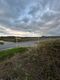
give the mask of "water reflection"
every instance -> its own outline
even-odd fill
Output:
[[[18,43],[10,42],[5,42],[2,44],[0,44],[0,50],[8,49],[9,48],[13,48],[17,46],[18,47],[31,47],[35,46],[37,41],[29,41],[25,42],[16,42]]]

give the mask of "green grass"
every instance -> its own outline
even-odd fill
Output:
[[[28,48],[26,47],[22,47],[18,48],[15,48],[6,50],[0,51],[0,60],[1,60],[12,57],[13,56],[18,53],[22,54],[24,52],[28,50]]]

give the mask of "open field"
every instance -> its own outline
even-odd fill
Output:
[[[1,60],[2,60],[5,55],[4,54],[6,54],[6,59],[8,55],[8,59],[7,60],[3,59],[5,60],[1,61],[0,65],[0,80],[60,80],[60,39],[45,39],[47,40],[40,41],[38,45],[36,47],[32,48],[31,47],[29,51],[29,49],[25,51],[25,48],[21,49],[23,48],[17,49],[19,48],[15,49],[17,48],[9,50],[8,50],[4,53],[4,51],[0,52],[0,56],[2,56],[2,59]],[[14,55],[10,57],[10,54]]]
[[[28,48],[26,47],[22,47],[18,48],[14,48],[1,51],[0,52],[0,61],[3,60],[4,60],[13,56],[17,54],[21,54],[26,51],[28,51]]]

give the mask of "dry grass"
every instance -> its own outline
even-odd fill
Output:
[[[15,56],[8,60],[1,63],[0,64],[0,80],[60,80],[60,40],[48,40],[40,42],[38,46],[30,50],[30,51],[23,54],[19,54]]]

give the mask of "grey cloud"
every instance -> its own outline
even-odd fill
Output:
[[[60,0],[0,0],[0,25],[2,25],[6,27],[7,28],[13,29],[15,30],[22,31],[35,32],[33,33],[37,32],[38,34],[45,35],[45,34],[48,35],[48,34],[55,35],[60,35],[60,31],[59,33],[60,28],[57,26],[60,26],[60,21],[59,23],[60,17]],[[2,32],[1,29],[0,27],[0,34],[1,32],[4,33],[4,29]],[[47,24],[50,22],[52,22],[51,24]]]

